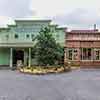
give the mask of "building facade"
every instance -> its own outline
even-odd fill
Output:
[[[68,64],[69,63],[74,66],[78,66],[78,65],[84,68],[87,67],[85,68],[89,67],[88,68],[96,67],[100,67],[100,32],[96,29],[92,29],[94,30],[73,30],[69,32],[66,32],[65,41],[65,64]]]
[[[49,26],[51,27],[53,35],[57,41],[58,42],[63,46],[64,46],[64,28],[58,28],[58,25],[51,24],[51,20],[15,20],[15,24],[11,25],[7,25],[7,27],[5,28],[0,28],[0,66],[9,66],[11,67],[16,66],[17,62],[20,60],[24,66],[25,65],[30,66],[36,62],[34,61],[36,60],[32,59],[31,50],[33,48],[34,42],[32,41],[33,37],[37,35],[41,29],[41,28]]]

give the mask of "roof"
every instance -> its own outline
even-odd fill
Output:
[[[3,30],[10,30],[10,28],[8,28],[0,27],[0,31]]]
[[[54,26],[57,27],[58,25],[53,21],[51,21],[50,26]]]
[[[94,30],[72,30],[68,33],[100,33],[98,30],[98,29]]]
[[[16,21],[14,22],[51,22],[51,20],[50,19],[38,18],[19,18],[14,20]]]
[[[67,26],[61,25],[60,25],[56,28],[58,29],[62,29],[67,30]]]

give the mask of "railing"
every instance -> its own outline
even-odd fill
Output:
[[[33,47],[34,43],[32,42],[28,43],[26,42],[22,43],[24,42],[21,42],[17,43],[0,43],[0,47]]]

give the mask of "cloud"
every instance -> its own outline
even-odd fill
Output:
[[[31,15],[31,17],[37,13],[35,11],[30,9],[30,6],[31,0],[0,0],[0,26],[6,26],[7,23],[13,23],[13,19],[26,17],[30,17]]]
[[[100,24],[100,14],[99,16],[98,12],[94,11],[92,11],[82,8],[76,8],[76,9],[69,13],[60,15],[55,15],[57,16],[53,17],[54,21],[55,21],[60,24],[68,24],[66,25],[71,24],[76,25],[74,24],[79,25],[83,25],[81,24],[86,25],[93,24],[97,23],[95,24]]]
[[[15,17],[23,17],[31,15],[31,16],[34,15],[34,11],[31,11],[29,7],[30,5],[31,0],[0,0],[0,16],[4,16]]]
[[[53,18],[53,20],[59,24],[63,25],[67,24],[66,25],[78,26],[90,24],[94,24],[95,23],[100,25],[100,16],[99,14],[100,10],[100,6],[99,8],[100,1],[96,0],[0,0],[0,22],[1,24],[3,20],[6,21],[7,17],[16,18],[22,17],[20,18],[27,17],[32,17],[36,16],[40,17]]]
[[[95,9],[96,11],[99,7],[100,9],[99,3],[100,5],[100,1],[96,0],[31,0],[31,4],[29,5],[31,5],[31,9],[36,11],[38,15],[43,16],[54,16],[60,14],[66,13],[76,9],[77,8],[83,8],[91,10]]]
[[[45,16],[43,17],[47,16],[45,17],[51,17],[57,15],[55,14],[60,14],[65,12],[66,2],[67,4],[66,0],[31,0],[30,9],[31,7],[31,9],[36,11],[38,16]]]
[[[53,20],[53,21],[61,25],[69,25],[75,27],[81,26],[80,27],[84,26],[88,27],[94,24],[95,24],[95,23],[100,25],[100,14],[99,16],[100,9],[100,5],[99,7],[100,1],[96,0],[40,0],[42,1],[38,0],[32,0],[31,7],[31,9],[36,11],[37,13],[37,15],[46,17],[54,19]]]

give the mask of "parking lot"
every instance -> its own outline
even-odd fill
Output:
[[[66,73],[60,74],[42,75],[29,75],[20,73],[17,71],[4,70],[0,70],[0,100],[100,100],[100,70],[79,70]]]

